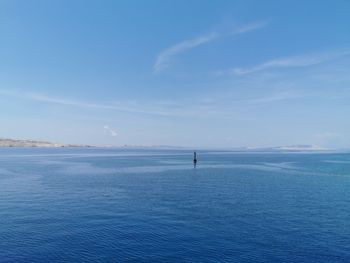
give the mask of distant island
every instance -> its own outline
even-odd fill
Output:
[[[290,152],[297,151],[295,152],[302,151],[328,151],[329,149],[315,145],[287,145],[283,146],[280,146],[263,148],[256,147],[258,148],[252,147],[250,147],[244,148],[249,151],[253,150],[262,151],[292,151]]]
[[[329,149],[315,145],[289,145],[285,146],[274,147],[271,149],[279,150],[296,151],[325,151],[329,150]]]
[[[48,147],[52,148],[65,147],[92,147],[88,145],[87,145],[65,144],[55,143],[45,141],[31,140],[22,140],[10,139],[0,138],[0,147]]]

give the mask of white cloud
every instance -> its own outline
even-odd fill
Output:
[[[234,27],[232,31],[225,34],[218,32],[212,32],[208,34],[191,39],[185,40],[170,47],[166,49],[159,53],[156,59],[154,66],[154,72],[159,72],[169,67],[172,58],[178,54],[201,45],[208,43],[222,36],[236,34],[240,34],[254,30],[264,27],[268,23],[260,21],[243,25],[236,27]]]
[[[105,131],[109,133],[112,137],[116,137],[118,134],[115,130],[111,129],[108,125],[106,125],[103,127]]]
[[[286,68],[291,68],[306,67],[316,65],[337,59],[346,56],[350,55],[350,50],[336,50],[338,51],[333,51],[326,53],[308,54],[304,55],[281,58],[270,60],[254,66],[245,68],[235,68],[221,71],[217,71],[217,75],[244,75],[253,73],[269,69]]]

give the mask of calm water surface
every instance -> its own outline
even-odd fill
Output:
[[[195,170],[191,164],[191,151],[94,149],[30,149],[2,148],[0,154],[0,262],[319,262],[350,262],[350,154],[341,153],[313,154],[204,152],[198,152],[199,164]]]

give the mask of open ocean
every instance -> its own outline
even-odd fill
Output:
[[[192,151],[180,150],[132,150],[85,148],[40,149],[2,148],[0,152],[0,262],[299,262],[314,262],[321,263],[350,262],[350,153],[247,153],[241,152],[198,151],[198,168],[192,168]]]

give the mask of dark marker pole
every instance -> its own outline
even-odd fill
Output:
[[[194,169],[196,167],[197,161],[197,156],[196,151],[194,151],[193,155],[193,159]]]

